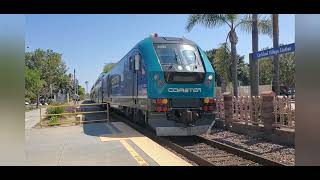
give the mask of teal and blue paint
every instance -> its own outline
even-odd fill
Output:
[[[110,77],[110,81],[116,81],[116,84],[111,85],[113,83],[107,82],[112,86],[110,94],[112,96],[133,96],[133,71],[129,70],[128,59],[128,55],[135,50],[138,50],[142,56],[141,71],[138,72],[138,96],[146,96],[149,98],[201,98],[209,97],[210,98],[214,97],[215,91],[215,73],[205,53],[198,47],[201,56],[203,61],[206,72],[204,82],[200,84],[169,84],[165,83],[164,74],[158,59],[154,48],[153,43],[151,38],[146,38],[138,43],[122,60],[117,63],[117,64],[108,74]],[[201,88],[201,92],[176,92],[176,93],[167,91],[170,88]],[[158,82],[154,80],[154,74],[158,74],[163,84],[162,86],[158,86]],[[104,73],[100,75],[99,80],[107,77],[107,74]],[[209,80],[210,84],[207,84],[209,75],[213,76],[212,80]],[[102,87],[104,88],[103,92],[107,93],[107,87]],[[104,74],[103,78],[100,77]],[[106,86],[106,84],[102,85]]]
[[[151,38],[146,38],[145,40],[141,41],[138,45],[140,51],[144,60],[145,64],[148,68],[147,77],[147,92],[148,98],[197,98],[214,97],[215,91],[214,87],[215,85],[215,73],[208,58],[204,52],[198,47],[201,56],[203,60],[206,71],[206,75],[204,83],[200,84],[166,84],[164,78],[164,74],[155,52]],[[201,88],[201,92],[176,93],[168,92],[168,88]],[[153,78],[155,74],[159,75],[161,81],[164,82],[162,87],[159,87],[157,82]],[[208,86],[206,83],[209,75],[212,75],[213,77]]]

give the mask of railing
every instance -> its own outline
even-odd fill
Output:
[[[281,96],[277,96],[279,97],[275,97],[274,102],[274,114],[275,120],[274,125],[278,127],[294,128],[295,126],[295,103],[291,97]]]
[[[50,108],[63,108],[63,113],[51,113],[43,112],[40,107],[40,127],[41,127],[45,126],[44,121],[47,120],[47,125],[50,126],[67,124],[74,123],[78,123],[81,125],[87,121],[84,121],[83,115],[89,114],[100,113],[107,113],[107,118],[105,119],[91,119],[90,122],[108,122],[109,120],[109,106],[105,103],[95,103],[93,104],[74,104],[68,105],[70,104],[60,105],[53,105],[47,106],[47,110]],[[79,108],[82,106],[99,106],[102,105],[107,105],[107,109],[106,110],[92,111],[88,111],[88,109],[84,108]],[[63,122],[59,121],[55,122],[50,122],[49,116],[50,117],[58,117],[62,118],[63,117],[65,118],[70,116],[75,118],[71,118],[71,120],[64,120]]]
[[[254,97],[246,96],[240,96],[238,97],[233,97],[233,104],[232,102],[233,107],[232,108],[234,113],[233,114],[233,121],[243,122],[246,124],[255,124],[255,125],[259,124],[263,124],[262,118],[261,115],[261,108],[262,100],[260,96],[252,96]]]
[[[232,97],[232,121],[237,122],[242,122],[248,125],[252,124],[253,125],[263,125],[262,108],[262,96],[252,96],[254,97],[246,96]],[[278,96],[273,98],[273,111],[274,121],[273,126],[278,127],[282,127],[294,129],[295,127],[295,103],[291,97],[282,96]],[[225,115],[223,95],[216,98],[217,113],[216,117],[220,119],[225,119]]]

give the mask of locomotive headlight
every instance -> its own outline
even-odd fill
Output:
[[[213,78],[212,74],[211,76],[210,74],[208,77],[208,80],[212,80]]]
[[[168,99],[162,99],[162,104],[167,104],[168,103]]]

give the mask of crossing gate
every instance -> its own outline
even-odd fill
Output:
[[[106,122],[110,122],[110,105],[107,103],[91,103],[79,104],[73,103],[75,104],[55,105],[51,105],[47,106],[46,111],[43,111],[40,107],[40,127],[48,126],[77,124],[82,125],[83,123]]]

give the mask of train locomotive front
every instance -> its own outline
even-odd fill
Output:
[[[183,38],[162,37],[152,36],[149,41],[146,41],[139,46],[141,50],[145,60],[144,62],[148,68],[147,77],[147,95],[148,101],[147,105],[146,118],[148,124],[156,130],[158,136],[183,136],[204,134],[213,123],[215,118],[215,98],[214,100],[215,75],[214,71],[205,53],[193,42]]]

